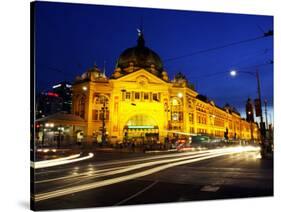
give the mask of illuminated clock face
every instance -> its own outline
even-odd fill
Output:
[[[136,79],[138,80],[136,80],[138,85],[142,87],[143,87],[147,86],[148,82],[148,80],[145,76],[141,76]]]

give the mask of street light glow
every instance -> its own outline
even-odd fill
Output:
[[[231,70],[230,73],[231,76],[234,77],[238,74],[237,73],[236,70]]]
[[[88,89],[86,88],[88,87],[84,86],[81,88],[85,91]]]
[[[180,94],[179,92],[177,96],[180,98],[184,97],[183,96],[183,95],[180,91]]]

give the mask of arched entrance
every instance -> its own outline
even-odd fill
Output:
[[[124,137],[123,140],[126,142],[132,142],[137,144],[142,143],[155,143],[159,141],[159,128],[157,123],[151,116],[143,114],[139,114],[131,117],[127,122],[123,129],[123,133]]]

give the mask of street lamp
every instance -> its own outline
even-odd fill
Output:
[[[261,103],[258,105],[260,112],[260,122],[261,136],[262,150],[262,154],[264,153],[263,149],[264,147],[264,142],[265,134],[263,120],[263,115],[261,101],[261,94],[260,81],[258,69],[257,68],[255,72],[243,71],[239,71],[239,73],[243,73],[248,74],[256,78],[257,82],[258,101]],[[234,77],[237,75],[237,71],[235,70],[231,70],[230,73],[231,76]]]
[[[259,73],[257,69],[256,72],[240,71],[239,72],[239,73],[243,73],[248,74],[256,78],[257,82],[257,86],[258,98],[261,103],[261,95],[260,82]],[[259,108],[261,112],[260,116],[261,126],[263,125],[263,118],[262,107],[260,103],[260,108]],[[231,70],[230,73],[231,76],[234,77],[237,75],[237,71],[235,70]]]
[[[236,70],[231,70],[230,73],[231,76],[234,77],[238,74],[237,73]]]

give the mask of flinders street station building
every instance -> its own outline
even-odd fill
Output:
[[[203,134],[223,138],[226,134],[229,139],[243,139],[248,140],[258,138],[258,129],[256,123],[250,123],[240,117],[239,113],[228,104],[223,108],[216,106],[215,102],[197,93],[192,84],[190,84],[184,75],[179,72],[174,79],[169,79],[168,75],[158,54],[146,46],[143,34],[139,33],[136,47],[124,49],[117,61],[115,69],[112,75],[108,77],[100,70],[96,66],[75,79],[73,87],[73,98],[72,111],[76,116],[80,116],[85,122],[85,135],[89,137],[94,136],[100,133],[104,130],[107,136],[113,140],[123,141],[133,139],[137,140],[156,139],[162,142],[168,136],[172,136],[176,134],[185,135]]]
[[[259,136],[258,124],[249,122],[241,118],[240,114],[231,106],[219,107],[211,100],[197,92],[194,87],[182,73],[176,74],[173,80],[168,77],[168,70],[165,70],[161,59],[156,52],[147,47],[142,33],[139,32],[136,46],[124,50],[118,58],[115,69],[112,75],[108,76],[96,66],[88,70],[80,76],[76,77],[72,87],[72,118],[60,123],[60,126],[73,126],[69,128],[73,135],[78,132],[82,132],[83,139],[91,141],[99,138],[105,135],[108,142],[144,142],[150,140],[163,143],[165,139],[177,136],[185,137],[195,135],[206,135],[218,138],[227,138],[230,140],[257,140]],[[55,125],[58,120],[53,120]]]

